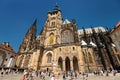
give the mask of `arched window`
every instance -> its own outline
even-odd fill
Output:
[[[52,25],[50,26],[55,27],[55,22],[52,22]]]
[[[52,61],[52,54],[48,53],[47,56],[47,63],[51,63]]]
[[[14,56],[10,56],[10,58],[14,58]]]
[[[73,52],[75,49],[75,47],[73,47]]]
[[[54,34],[52,32],[49,37],[49,43],[52,44],[54,40]]]

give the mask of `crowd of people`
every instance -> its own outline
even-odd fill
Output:
[[[1,73],[1,77],[4,77],[4,75],[14,74],[15,72],[15,74],[19,72],[18,71],[17,69],[13,70],[15,69],[9,69],[11,68],[6,69],[2,68],[0,71]]]
[[[94,75],[99,76],[109,76],[110,73],[112,73],[114,77],[117,73],[117,70],[107,70],[103,71],[105,70],[101,70],[99,71],[94,71]]]
[[[54,72],[53,71],[49,71],[45,70],[47,71],[43,71],[37,70],[37,71],[33,69],[24,69],[23,73],[22,71],[21,73],[20,71],[16,69],[17,70],[9,69],[1,69],[1,77],[5,77],[3,76],[6,75],[12,74],[15,73],[13,74],[22,73],[22,80],[38,80],[38,79],[42,80],[46,80],[46,76],[47,77],[52,80],[61,80],[59,78],[63,77],[62,78],[62,80],[78,80],[80,78],[84,79],[82,80],[87,80],[89,77],[88,73],[79,72],[69,71],[60,73],[60,71],[58,74],[58,71]],[[98,70],[100,71],[95,71],[93,72],[94,76],[110,76],[108,75],[112,73],[114,77],[117,73],[117,71],[115,70],[109,70],[103,71],[105,70]]]
[[[45,80],[46,75],[47,76],[51,77],[51,80],[54,80],[54,73],[49,71],[39,71],[41,70],[36,71],[32,69],[25,69],[23,73],[23,80],[37,80],[37,78],[40,78],[40,80]]]
[[[88,76],[88,73],[84,73],[80,72],[69,71],[61,73],[50,71],[36,71],[32,69],[28,70],[30,69],[26,69],[23,74],[25,74],[23,76],[23,80],[27,80],[25,79],[31,80],[35,80],[39,77],[41,80],[45,80],[46,78],[46,76],[50,78],[52,80],[59,80],[59,76],[62,75],[62,79],[65,80],[72,80],[80,78],[80,76],[84,79],[82,80],[87,80]],[[102,70],[98,70],[100,71],[95,71],[92,73],[96,76],[109,76],[109,74],[113,74],[114,77],[117,73],[116,70],[111,70],[113,71],[108,70],[104,71]]]
[[[36,71],[32,69],[25,69],[23,73],[23,80],[37,80],[38,76],[41,80],[45,80],[46,78],[46,76],[50,78],[52,80],[58,80],[60,75],[64,75],[62,76],[63,78],[63,80],[69,80],[75,78],[79,77],[78,76],[78,74],[79,73],[70,71],[62,73],[61,73],[50,71]]]

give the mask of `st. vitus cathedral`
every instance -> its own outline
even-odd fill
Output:
[[[116,54],[117,52],[116,48],[109,36],[109,30],[106,29],[102,27],[96,27],[77,29],[76,22],[77,21],[73,20],[71,22],[67,19],[66,19],[63,21],[61,13],[61,11],[58,6],[54,6],[56,7],[50,12],[48,12],[47,18],[45,24],[43,28],[38,36],[36,34],[37,29],[36,28],[36,19],[26,34],[21,44],[18,53],[21,55],[19,55],[16,63],[17,67],[23,68],[31,68],[37,70],[41,70],[68,71],[74,71],[91,72],[95,70],[100,70],[115,69],[119,66],[120,62],[120,58],[118,54]]]

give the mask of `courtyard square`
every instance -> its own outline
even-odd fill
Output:
[[[110,72],[109,76],[105,76],[105,74],[102,76],[96,76],[91,73],[90,73],[87,75],[89,76],[84,79],[82,75],[79,75],[77,79],[72,79],[75,80],[120,80],[120,73],[117,73],[116,76],[113,76],[112,72],[111,74]],[[18,73],[16,74],[12,74],[4,75],[2,78],[0,75],[0,80],[24,80],[22,79],[23,75],[22,73]],[[46,75],[45,78],[45,80],[51,80],[51,77],[50,77]],[[60,75],[58,79],[54,79],[57,80],[63,80],[62,76],[64,75]],[[43,80],[38,77],[35,79],[33,80]],[[68,80],[67,78],[66,80]]]

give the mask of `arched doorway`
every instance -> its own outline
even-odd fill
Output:
[[[65,63],[66,71],[70,71],[71,70],[70,67],[70,59],[67,57],[66,56]]]
[[[63,70],[63,62],[61,57],[59,57],[58,61],[58,65],[61,71]]]
[[[78,61],[76,57],[74,55],[73,60],[73,70],[75,71],[79,71],[78,65]]]

